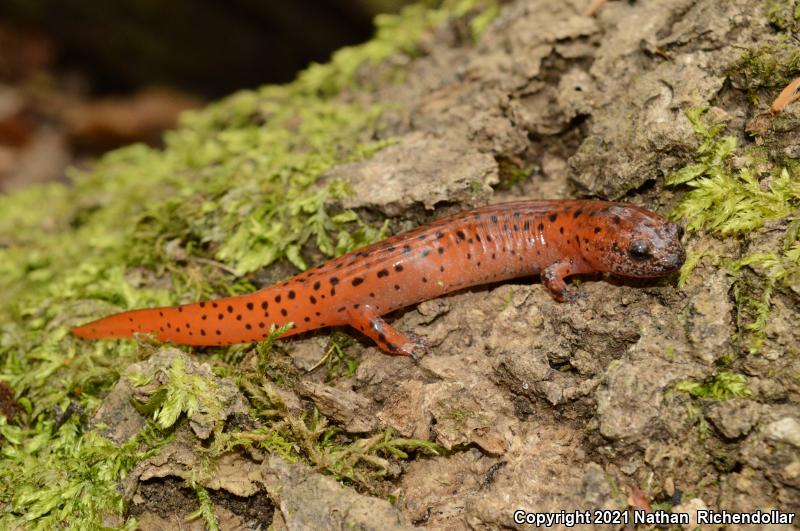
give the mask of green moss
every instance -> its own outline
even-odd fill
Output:
[[[800,2],[791,0],[771,0],[766,3],[767,7],[767,18],[770,23],[779,29],[796,33],[800,32]]]
[[[720,371],[712,377],[704,382],[686,381],[678,383],[675,387],[676,390],[687,393],[698,398],[706,398],[714,400],[723,400],[734,397],[747,397],[752,395],[751,391],[747,388],[745,376],[728,371]]]
[[[529,167],[520,167],[521,162],[505,158],[500,158],[498,162],[499,182],[497,186],[498,190],[509,190],[529,179],[533,173],[533,168]]]
[[[197,485],[191,485],[197,497],[199,506],[197,510],[186,517],[186,520],[193,520],[202,517],[208,531],[219,531],[219,522],[215,512],[211,498],[207,490],[201,486]]]
[[[89,171],[72,171],[73,185],[54,184],[37,186],[0,199],[0,377],[14,388],[23,410],[12,422],[2,420],[3,451],[0,466],[5,481],[0,484],[1,527],[99,527],[103,513],[121,514],[124,508],[115,483],[159,441],[142,434],[136,445],[117,448],[95,434],[82,432],[74,418],[57,429],[51,416],[76,404],[90,415],[119,376],[118,371],[142,355],[136,342],[83,342],[68,336],[69,326],[115,311],[136,307],[167,305],[253,290],[248,274],[283,259],[298,268],[380,238],[386,228],[366,226],[353,211],[331,212],[326,201],[349,192],[341,182],[319,183],[320,177],[335,164],[365,159],[390,142],[373,140],[382,105],[364,103],[368,96],[334,100],[339,91],[369,91],[358,74],[370,65],[392,78],[403,74],[399,66],[383,65],[390,56],[407,57],[419,53],[416,44],[424,32],[453,14],[474,21],[476,31],[485,26],[491,16],[481,14],[493,1],[445,1],[437,8],[409,7],[399,15],[379,17],[377,38],[369,43],[339,52],[329,64],[313,66],[291,84],[241,92],[205,109],[184,116],[180,128],[166,135],[163,151],[137,144],[108,154]],[[204,406],[203,386],[175,368],[169,383],[150,408],[164,427]],[[263,447],[297,458],[298,445],[307,456],[324,456],[357,443],[356,439],[325,454],[319,422],[306,434],[296,420],[285,420],[282,428],[266,429]],[[392,437],[376,442],[361,454],[355,450],[321,470],[355,478],[364,462],[407,443]],[[241,346],[216,352],[217,371],[230,371],[224,360],[244,356]],[[274,368],[265,346],[261,347],[263,365]]]
[[[53,421],[43,419],[26,429],[8,425],[0,415],[0,433],[2,437],[2,458],[0,462],[0,474],[3,478],[3,510],[0,515],[0,529],[15,529],[20,526],[36,529],[51,529],[65,527],[97,529],[102,526],[102,517],[107,514],[120,514],[126,509],[117,484],[137,462],[156,453],[159,447],[168,441],[151,425],[140,434],[119,447],[94,432],[83,432],[80,419],[77,414],[59,426]],[[128,521],[126,527],[135,529],[136,521]]]
[[[141,404],[136,404],[138,410],[141,414],[152,417],[153,421],[162,429],[171,428],[183,413],[190,420],[199,413],[205,414],[210,421],[216,423],[220,428],[224,419],[217,399],[219,395],[217,385],[213,380],[196,375],[186,374],[184,357],[176,357],[172,365],[167,372],[167,382],[155,390],[148,402]]]
[[[710,378],[702,382],[689,380],[681,382],[675,385],[674,389],[688,394],[696,399],[715,400],[725,400],[736,397],[748,397],[753,395],[747,385],[747,378],[743,375],[723,370],[721,370]],[[711,428],[700,407],[694,400],[686,403],[688,418],[696,425],[698,439],[702,442],[707,440],[712,432]],[[720,457],[711,451],[714,461]]]
[[[778,94],[773,90],[782,88],[800,74],[800,47],[790,35],[783,35],[778,43],[769,43],[756,47],[747,49],[743,54],[738,62],[734,64],[729,74],[737,87],[744,89],[752,103],[758,104],[761,96],[765,95],[769,98],[774,98]],[[763,90],[770,90],[769,94],[764,94]]]
[[[719,125],[707,125],[703,119],[704,109],[692,109],[687,114],[697,134],[702,140],[693,161],[670,176],[665,183],[669,186],[687,187],[688,191],[672,212],[672,219],[684,219],[689,232],[705,231],[721,237],[746,236],[768,223],[776,224],[784,230],[780,247],[771,252],[759,252],[735,260],[731,257],[724,261],[726,268],[734,278],[734,292],[737,310],[737,321],[751,351],[756,351],[763,345],[765,328],[769,314],[771,297],[776,289],[796,285],[800,276],[800,244],[798,240],[798,223],[791,221],[800,206],[800,177],[794,165],[778,167],[765,160],[755,148],[740,150],[736,137],[730,135],[722,136],[723,127]],[[681,273],[680,282],[684,283],[703,255],[690,253]],[[760,279],[756,287],[743,272],[745,268],[757,272]],[[739,155],[734,165],[734,154]]]
[[[396,467],[391,460],[409,459],[411,451],[439,456],[444,450],[440,445],[428,441],[396,437],[390,429],[368,437],[353,437],[332,425],[315,409],[299,417],[290,414],[271,383],[263,378],[259,382],[255,378],[243,381],[246,393],[254,407],[253,417],[259,419],[263,425],[251,430],[216,434],[209,452],[211,456],[219,456],[236,448],[257,447],[277,454],[290,463],[303,462],[318,470],[325,471],[338,479],[353,483],[374,494],[385,494],[375,481],[391,473]]]

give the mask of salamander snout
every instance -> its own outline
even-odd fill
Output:
[[[613,272],[627,276],[642,277],[652,277],[665,276],[678,271],[685,261],[685,252],[680,240],[683,233],[683,228],[674,223],[667,223],[660,220],[660,223],[646,222],[632,228],[632,233],[627,248],[627,260],[617,265]]]
[[[683,230],[678,224],[669,222],[656,214],[634,206],[621,204],[612,209],[613,218],[608,235],[611,240],[609,245],[600,245],[598,255],[590,258],[598,268],[622,276],[646,278],[666,276],[678,271],[685,261],[685,252],[681,242]]]

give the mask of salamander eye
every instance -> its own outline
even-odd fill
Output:
[[[647,260],[650,256],[650,250],[648,242],[643,240],[636,240],[632,241],[628,251],[629,255],[634,259],[640,261]]]

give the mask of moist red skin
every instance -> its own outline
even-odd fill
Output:
[[[604,272],[633,277],[662,277],[677,271],[685,260],[678,227],[653,213],[631,204],[599,201],[554,201],[526,201],[493,205],[453,215],[352,252],[282,282],[250,294],[173,307],[134,310],[115,314],[73,329],[75,336],[88,339],[126,338],[141,334],[153,334],[158,341],[201,346],[260,341],[268,335],[271,325],[295,324],[282,338],[324,327],[349,325],[371,338],[383,351],[395,355],[412,355],[420,346],[383,321],[379,316],[462,288],[538,274],[553,297],[560,301],[573,301],[580,293],[564,281],[570,275]],[[648,249],[647,259],[630,254],[633,241],[644,242]]]

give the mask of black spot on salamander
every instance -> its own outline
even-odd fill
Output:
[[[221,336],[221,330],[216,330],[215,334],[219,336],[220,334]]]
[[[444,265],[440,265],[440,269],[439,267],[440,272],[444,272],[445,269]]]
[[[134,322],[133,318],[131,317],[128,318],[129,322]]]
[[[543,231],[544,229],[544,225],[543,223],[539,223],[537,226],[537,228],[539,231]]]
[[[472,245],[473,244],[473,240],[474,239],[470,238],[466,240],[468,245]]]
[[[517,224],[514,224],[513,226],[513,230],[516,232],[520,231],[519,230],[519,228]]]
[[[280,311],[281,315],[285,317],[286,317],[288,313],[286,309],[284,308],[283,307]]]
[[[588,238],[584,237],[583,240],[584,244],[588,244],[589,241]]]
[[[206,304],[205,301],[201,301],[200,303],[199,301],[199,306],[200,308],[204,308]]]
[[[330,284],[334,286],[338,284],[339,283],[339,279],[335,276],[332,276],[329,280]]]
[[[321,315],[321,313],[317,311],[316,313],[315,311],[315,316],[320,317]]]
[[[201,320],[207,320],[207,316],[208,315],[204,314],[201,316]]]
[[[317,299],[313,295],[309,297],[309,302],[310,300],[311,304],[315,304],[317,303]]]
[[[441,231],[437,231],[435,234],[436,238],[439,239],[443,238],[445,234]]]
[[[574,238],[577,244],[580,245],[580,239],[578,235],[574,235],[576,236]]]
[[[424,240],[427,236],[427,234],[424,234],[424,233],[417,236],[417,239]]]
[[[218,316],[218,320],[223,320],[224,316],[224,314],[223,313],[219,313]]]
[[[379,333],[378,338],[381,343],[385,343],[386,341],[386,337],[384,333]]]
[[[556,216],[558,215],[553,213],[548,215],[548,220],[549,218],[550,222],[554,222],[556,221],[558,216]]]
[[[246,305],[247,309],[251,311],[254,309],[254,304],[252,302],[248,302]]]
[[[403,254],[407,254],[410,253],[411,249],[410,245],[404,245],[403,248]]]
[[[212,308],[216,308],[218,307],[218,303],[214,302],[211,303],[212,307]]]
[[[494,223],[498,223],[498,219],[496,215],[492,214],[490,218],[493,224]]]
[[[337,313],[343,312],[347,309],[346,308],[345,306],[341,306],[343,307],[339,307],[336,311],[337,311]]]
[[[471,253],[467,253],[466,258],[469,260],[471,260]]]
[[[360,277],[356,277],[351,282],[354,287],[359,285],[363,283],[364,281],[364,279]]]
[[[386,248],[386,252],[390,252],[390,253],[395,251],[396,249],[396,247],[394,246],[390,246]]]
[[[426,277],[422,277],[422,279],[421,279],[423,283],[427,283],[427,281],[428,281]]]
[[[573,218],[575,219],[579,217],[583,212],[581,209],[577,209],[573,214]]]
[[[423,258],[426,257],[430,254],[430,250],[428,249],[426,249],[422,251],[421,255]]]
[[[247,330],[251,330],[252,329],[252,325],[249,323],[248,322],[245,326],[245,327]]]
[[[201,335],[204,336],[206,335],[206,333],[205,329],[201,329],[200,332]]]
[[[523,225],[523,231],[528,231],[530,228],[530,223],[529,221],[525,221]]]
[[[437,251],[440,255],[444,253],[444,247],[440,246],[441,247],[438,247]]]
[[[492,242],[493,240],[491,235],[487,235],[486,237],[488,242]]]
[[[400,264],[396,264],[394,267],[395,271],[398,272],[402,272],[403,270],[403,266]]]
[[[227,308],[228,313],[233,313],[233,307],[230,305],[228,305]]]
[[[597,234],[601,232],[601,228],[599,227],[595,227],[594,229],[594,233]]]
[[[275,304],[276,303],[280,303],[281,301],[281,295],[279,294],[274,297]]]
[[[313,289],[315,290],[319,290],[321,286],[321,285],[320,281],[315,281],[315,283],[313,285]]]
[[[310,322],[310,317],[306,316],[304,318],[304,322]]]
[[[160,327],[159,330],[160,332],[164,332],[165,331],[164,327]]]
[[[564,234],[564,227],[562,226],[558,228],[560,229],[559,230],[560,234]]]
[[[266,326],[264,322],[259,322],[258,324],[259,328],[265,328],[265,326]]]
[[[268,302],[266,301],[262,301],[260,305],[263,310],[266,310],[268,307]]]
[[[353,303],[353,308],[356,309],[360,307],[360,304],[359,303],[355,303],[354,305]]]
[[[292,300],[296,298],[296,294],[295,291],[291,290],[290,290],[287,295],[289,299],[293,299]]]
[[[621,223],[621,219],[620,216],[616,215],[614,215],[612,219],[615,224],[619,224]]]
[[[384,269],[381,270],[377,272],[377,277],[380,278],[384,277],[389,275],[389,274],[388,270]]]
[[[181,306],[178,307],[178,312],[183,312],[183,307]]]
[[[164,315],[162,311],[159,311],[159,315],[160,317],[164,317]]]
[[[514,249],[511,249],[510,252],[510,253],[513,257],[516,253]]]
[[[331,288],[330,293],[331,296],[335,296],[336,295],[336,291],[335,288]]]
[[[492,253],[491,257],[494,261],[496,258],[496,253]]]
[[[375,298],[375,294],[374,292],[370,292],[369,295],[370,298]]]
[[[236,320],[239,321],[243,320],[242,319],[242,315],[240,314],[236,316]]]
[[[522,214],[518,211],[516,211],[513,213],[513,217],[518,220],[520,219],[521,215]]]
[[[460,240],[465,240],[466,238],[466,237],[465,233],[461,230],[457,230],[456,233],[457,238]]]
[[[395,291],[396,290],[400,290],[400,285],[396,284],[394,286]]]

